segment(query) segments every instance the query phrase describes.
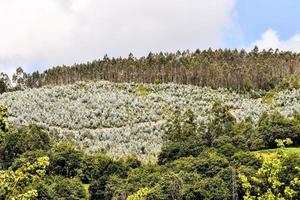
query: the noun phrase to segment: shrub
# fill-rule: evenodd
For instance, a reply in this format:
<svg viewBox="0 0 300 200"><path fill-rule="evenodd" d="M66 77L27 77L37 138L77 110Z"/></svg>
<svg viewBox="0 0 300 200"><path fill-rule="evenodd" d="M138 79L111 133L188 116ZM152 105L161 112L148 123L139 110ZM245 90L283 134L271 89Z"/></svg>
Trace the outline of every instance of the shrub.
<svg viewBox="0 0 300 200"><path fill-rule="evenodd" d="M0 145L0 158L3 162L4 167L6 168L11 165L14 160L24 153L28 151L37 150L46 150L50 149L51 145L49 134L36 125L31 125L28 127L24 127L13 129L5 134L4 140L3 141Z"/></svg>
<svg viewBox="0 0 300 200"><path fill-rule="evenodd" d="M37 199L42 200L55 200L59 199L72 200L81 200L86 199L86 195L85 190L82 184L79 179L72 179L59 176L47 176L40 182L37 189L38 193Z"/></svg>
<svg viewBox="0 0 300 200"><path fill-rule="evenodd" d="M216 175L224 169L228 168L229 166L229 161L223 156L217 155L219 154L208 152L210 153L204 153L204 154L197 157L191 157L181 158L177 160L176 160L168 165L170 168L177 172L183 171L191 173L195 172L203 176L204 177L212 177Z"/></svg>
<svg viewBox="0 0 300 200"><path fill-rule="evenodd" d="M50 162L49 169L49 174L52 175L58 175L70 178L77 176L78 174L79 169L80 169L83 156L83 152L77 148L78 147L73 144L69 143L61 143L54 146L49 153Z"/></svg>
<svg viewBox="0 0 300 200"><path fill-rule="evenodd" d="M263 137L263 139L266 148L275 148L277 147L276 143L276 139L280 139L291 138L293 141L295 146L296 146L300 145L300 128L299 123L296 119L292 119L286 118L281 115L278 113L274 113L270 115L265 114L262 118L261 118L258 129L259 134Z"/></svg>
<svg viewBox="0 0 300 200"><path fill-rule="evenodd" d="M261 166L262 162L261 159L258 158L254 152L238 152L234 154L232 158L233 162L236 166L240 166L241 165L255 167L253 168L257 169Z"/></svg>

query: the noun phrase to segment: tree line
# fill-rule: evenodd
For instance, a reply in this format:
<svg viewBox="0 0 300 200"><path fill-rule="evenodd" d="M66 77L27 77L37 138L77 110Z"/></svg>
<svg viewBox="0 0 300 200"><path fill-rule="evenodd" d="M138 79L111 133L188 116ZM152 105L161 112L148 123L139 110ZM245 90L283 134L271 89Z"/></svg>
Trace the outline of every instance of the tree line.
<svg viewBox="0 0 300 200"><path fill-rule="evenodd" d="M126 58L111 58L105 55L103 59L96 60L83 64L75 64L71 66L57 66L42 72L25 73L22 68L18 68L13 78L13 82L17 85L18 89L25 87L40 87L46 85L58 85L71 84L80 81L89 81L106 80L114 82L162 83L173 82L180 84L190 84L200 86L208 86L214 88L222 87L231 88L239 90L260 89L268 90L277 86L284 78L292 76L299 76L300 72L300 54L288 51L279 51L278 49L260 50L256 47L252 51L223 49L214 50L210 49L201 51L197 50L191 53L189 50L173 53L150 53L146 56L136 58L132 53ZM2 73L0 79L9 86L9 81L6 76Z"/></svg>

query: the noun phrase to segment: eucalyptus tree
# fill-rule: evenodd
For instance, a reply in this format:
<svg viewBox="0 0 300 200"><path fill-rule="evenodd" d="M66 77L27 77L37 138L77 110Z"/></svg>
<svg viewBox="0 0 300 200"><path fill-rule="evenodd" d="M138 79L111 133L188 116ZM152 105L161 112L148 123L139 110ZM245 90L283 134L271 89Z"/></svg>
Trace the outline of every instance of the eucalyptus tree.
<svg viewBox="0 0 300 200"><path fill-rule="evenodd" d="M13 75L12 79L14 84L15 84L15 88L18 90L22 90L26 88L27 75L21 67L18 67L16 70L16 71Z"/></svg>

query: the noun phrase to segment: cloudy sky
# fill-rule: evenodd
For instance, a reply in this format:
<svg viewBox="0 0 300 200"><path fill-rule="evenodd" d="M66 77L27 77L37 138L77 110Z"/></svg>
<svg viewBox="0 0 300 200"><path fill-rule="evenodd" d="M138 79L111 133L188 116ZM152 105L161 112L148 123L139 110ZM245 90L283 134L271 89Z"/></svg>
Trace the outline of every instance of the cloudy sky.
<svg viewBox="0 0 300 200"><path fill-rule="evenodd" d="M11 74L17 66L22 66L26 71L41 70L57 65L79 63L101 58L107 53L110 56L126 56L131 52L138 56L146 55L150 51L156 52L160 51L193 50L197 48L204 49L211 48L240 48L251 49L255 44L262 48L279 48L285 50L300 51L300 31L299 14L300 0L187 0L25 0L0 0L0 71Z"/></svg>

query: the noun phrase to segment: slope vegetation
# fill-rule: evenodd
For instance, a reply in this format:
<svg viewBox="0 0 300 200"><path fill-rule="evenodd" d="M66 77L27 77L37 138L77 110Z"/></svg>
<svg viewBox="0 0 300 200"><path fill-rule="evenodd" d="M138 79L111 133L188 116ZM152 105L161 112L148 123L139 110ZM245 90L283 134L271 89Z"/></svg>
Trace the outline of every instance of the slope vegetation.
<svg viewBox="0 0 300 200"><path fill-rule="evenodd" d="M230 113L238 122L248 117L257 123L262 112L270 113L277 111L287 118L293 116L294 112L300 110L300 90L284 90L268 95L263 95L258 92L254 93L240 94L227 89L215 89L186 85L180 85L171 83L165 84L150 84L116 83L102 81L88 83L80 82L72 85L51 87L47 86L41 88L7 93L0 96L0 103L8 106L10 116L9 123L15 125L23 125L36 124L47 129L59 139L67 138L72 139L82 147L87 147L91 152L101 149L107 151L111 156L118 157L128 154L136 154L143 158L148 159L157 156L163 142L162 133L166 128L166 123L172 113L178 110L183 111L190 109L194 112L199 123L205 123L210 117L210 111L214 103L218 101L225 102L230 108Z"/></svg>

